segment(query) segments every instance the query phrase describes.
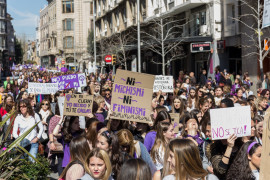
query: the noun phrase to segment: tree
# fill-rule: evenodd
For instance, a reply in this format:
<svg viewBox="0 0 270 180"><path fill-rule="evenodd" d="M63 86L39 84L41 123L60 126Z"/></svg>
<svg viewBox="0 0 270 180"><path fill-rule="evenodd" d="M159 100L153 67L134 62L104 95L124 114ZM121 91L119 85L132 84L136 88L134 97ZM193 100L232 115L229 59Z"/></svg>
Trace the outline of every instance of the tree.
<svg viewBox="0 0 270 180"><path fill-rule="evenodd" d="M125 66L125 70L127 70L127 63L129 51L129 47L131 47L130 43L132 38L131 37L132 33L131 30L127 30L129 31L123 32L115 33L112 37L109 43L110 45L109 47L112 54L116 54L117 55L117 59L120 64Z"/></svg>
<svg viewBox="0 0 270 180"><path fill-rule="evenodd" d="M162 66L162 74L165 75L165 69L166 65L168 65L173 61L177 59L185 57L185 53L183 51L181 44L185 38L183 36L182 38L183 29L186 24L185 19L178 19L175 17L159 17L161 18L156 18L150 21L145 25L144 26L141 31L141 37L142 35L141 41L145 44L146 48L156 53L162 57L162 62L154 61L155 60L151 61L156 64L161 64Z"/></svg>
<svg viewBox="0 0 270 180"><path fill-rule="evenodd" d="M21 64L23 59L23 55L24 53L21 42L15 37L15 63L17 64Z"/></svg>
<svg viewBox="0 0 270 180"><path fill-rule="evenodd" d="M94 32L93 31L89 31L88 33L87 46L87 51L90 55L91 56L93 57L94 55Z"/></svg>
<svg viewBox="0 0 270 180"><path fill-rule="evenodd" d="M270 32L270 28L264 28L264 30L262 26L263 8L263 1L257 0L259 1L245 0L239 0L240 4L242 7L242 9L246 10L244 13L235 18L231 18L236 21L237 21L245 27L246 27L247 31L240 33L246 38L242 38L243 41L244 39L247 43L241 45L242 48L247 48L248 53L244 55L243 56L243 57L252 56L254 55L258 57L260 72L261 79L263 82L263 62L266 56L269 54L270 48L267 51L263 46L263 41L262 37L266 32ZM256 49L253 48L255 47Z"/></svg>

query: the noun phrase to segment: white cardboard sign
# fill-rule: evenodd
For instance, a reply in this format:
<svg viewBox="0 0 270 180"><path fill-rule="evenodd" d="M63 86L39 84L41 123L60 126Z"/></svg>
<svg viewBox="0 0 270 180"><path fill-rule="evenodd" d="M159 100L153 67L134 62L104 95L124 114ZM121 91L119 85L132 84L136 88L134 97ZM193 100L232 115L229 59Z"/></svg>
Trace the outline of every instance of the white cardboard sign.
<svg viewBox="0 0 270 180"><path fill-rule="evenodd" d="M53 94L57 92L58 90L58 83L35 83L29 82L28 85L28 93L41 94Z"/></svg>
<svg viewBox="0 0 270 180"><path fill-rule="evenodd" d="M156 78L155 79L153 88L153 92L158 92L160 90L163 92L168 93L172 93L173 91L173 76L166 76L158 75L154 77Z"/></svg>
<svg viewBox="0 0 270 180"><path fill-rule="evenodd" d="M211 135L213 140L223 139L227 139L230 135L234 134L238 137L249 136L251 135L251 115L250 106L242 106L240 107L225 108L215 109L211 109L210 111L211 127Z"/></svg>

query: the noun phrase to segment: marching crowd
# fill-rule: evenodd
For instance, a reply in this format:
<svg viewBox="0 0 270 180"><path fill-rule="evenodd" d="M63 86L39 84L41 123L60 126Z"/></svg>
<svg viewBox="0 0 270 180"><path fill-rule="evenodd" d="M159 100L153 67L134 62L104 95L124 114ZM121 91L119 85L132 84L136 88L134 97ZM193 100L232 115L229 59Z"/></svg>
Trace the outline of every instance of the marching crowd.
<svg viewBox="0 0 270 180"><path fill-rule="evenodd" d="M187 73L180 70L178 78L174 80L174 88L173 93L164 93L160 91L152 95L152 103L151 124L119 120L112 117L110 108L113 89L113 74L90 73L87 77L87 86L80 89L72 89L60 90L54 94L46 95L28 93L28 82L45 83L51 82L51 78L66 74L71 74L75 72L55 73L30 69L12 72L18 79L8 77L0 88L1 102L0 114L3 119L16 109L15 118L10 118L0 132L5 133L9 124L13 124L11 133L8 135L11 142L38 123L36 127L19 143L28 150L33 157L37 157L38 153L48 158L52 169L58 172L59 179L68 180L114 180L162 180L206 180L259 180L264 115L270 104L269 98L270 90L270 73L266 74L263 81L255 84L249 80L248 71L241 75L233 75L216 67L215 78L206 77L206 69L202 71L200 78L196 79L193 72ZM251 119L251 135L246 137L238 137L234 134L227 139L221 140L212 140L211 133L210 109L233 107L250 105ZM59 98L67 94L88 94L94 96L93 111L85 117L60 115L61 110L57 102ZM179 113L180 121L176 134L170 113ZM257 96L250 90L250 86L257 86Z"/></svg>

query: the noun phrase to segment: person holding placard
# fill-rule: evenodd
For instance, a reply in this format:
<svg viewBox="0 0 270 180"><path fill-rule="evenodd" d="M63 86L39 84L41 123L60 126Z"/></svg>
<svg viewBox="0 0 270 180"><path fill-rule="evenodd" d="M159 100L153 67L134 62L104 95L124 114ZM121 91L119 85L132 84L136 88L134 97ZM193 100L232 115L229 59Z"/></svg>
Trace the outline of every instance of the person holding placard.
<svg viewBox="0 0 270 180"><path fill-rule="evenodd" d="M214 174L221 180L225 180L226 178L226 174L230 166L234 160L237 154L243 143L241 138L237 138L237 136L233 134L227 139L219 140L214 141L213 145L212 143L209 149L206 149L206 153L209 154L208 160L209 159L213 167Z"/></svg>
<svg viewBox="0 0 270 180"><path fill-rule="evenodd" d="M237 179L246 180L259 180L259 174L261 158L262 147L259 143L252 141L248 141L242 146L237 155L234 161L231 165L228 171L227 175L226 180L233 180Z"/></svg>

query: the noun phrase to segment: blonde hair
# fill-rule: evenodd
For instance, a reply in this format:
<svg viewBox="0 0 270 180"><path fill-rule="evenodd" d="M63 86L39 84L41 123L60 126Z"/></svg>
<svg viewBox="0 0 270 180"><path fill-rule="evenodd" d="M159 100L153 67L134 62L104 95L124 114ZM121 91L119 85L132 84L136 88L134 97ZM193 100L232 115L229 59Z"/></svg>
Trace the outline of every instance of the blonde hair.
<svg viewBox="0 0 270 180"><path fill-rule="evenodd" d="M96 157L104 161L106 169L106 171L103 177L102 176L102 180L108 180L110 176L112 171L111 164L109 156L106 151L103 150L98 148L96 148L92 150L87 157L85 164L85 168L86 172L92 176L93 178L93 175L90 170L89 167L91 157Z"/></svg>
<svg viewBox="0 0 270 180"><path fill-rule="evenodd" d="M102 96L98 96L95 98L95 102L98 104L98 108L99 107L101 103L105 101L105 100Z"/></svg>
<svg viewBox="0 0 270 180"><path fill-rule="evenodd" d="M265 101L269 100L265 97L259 96L256 101L256 108L259 109L259 105L262 101L266 100Z"/></svg>
<svg viewBox="0 0 270 180"><path fill-rule="evenodd" d="M122 146L130 146L130 150L129 154L132 158L134 155L135 150L134 139L132 134L129 130L125 129L123 129L119 131L118 130L117 134L119 142L119 145Z"/></svg>
<svg viewBox="0 0 270 180"><path fill-rule="evenodd" d="M203 179L207 176L208 172L203 169L199 153L198 147L189 139L175 139L170 142L169 146L170 152L171 150L174 154L175 162L175 180L184 180L188 179L188 177L199 179L199 178Z"/></svg>

